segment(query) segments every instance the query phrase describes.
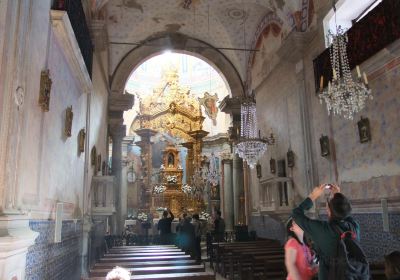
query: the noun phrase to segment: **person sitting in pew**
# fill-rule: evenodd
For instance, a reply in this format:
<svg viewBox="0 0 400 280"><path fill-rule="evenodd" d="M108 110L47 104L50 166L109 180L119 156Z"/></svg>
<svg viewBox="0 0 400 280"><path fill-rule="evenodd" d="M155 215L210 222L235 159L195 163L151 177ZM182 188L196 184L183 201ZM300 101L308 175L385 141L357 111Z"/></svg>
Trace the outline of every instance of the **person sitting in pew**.
<svg viewBox="0 0 400 280"><path fill-rule="evenodd" d="M131 274L129 271L121 267L116 266L114 269L107 273L106 280L130 280Z"/></svg>
<svg viewBox="0 0 400 280"><path fill-rule="evenodd" d="M385 260L385 274L388 280L400 280L400 251L394 251L389 254L384 256Z"/></svg>
<svg viewBox="0 0 400 280"><path fill-rule="evenodd" d="M285 263L288 274L287 276L287 280L310 280L317 273L318 267L314 265L313 258L311 251L305 241L304 235L304 231L298 226L291 217L286 224L287 237L288 237L287 241L285 245Z"/></svg>

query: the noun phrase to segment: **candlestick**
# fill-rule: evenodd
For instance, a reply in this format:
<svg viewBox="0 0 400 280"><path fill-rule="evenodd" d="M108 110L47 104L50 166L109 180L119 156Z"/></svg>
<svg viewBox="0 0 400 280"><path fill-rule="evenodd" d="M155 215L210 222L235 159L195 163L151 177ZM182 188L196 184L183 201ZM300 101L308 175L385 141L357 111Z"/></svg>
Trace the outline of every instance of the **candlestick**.
<svg viewBox="0 0 400 280"><path fill-rule="evenodd" d="M361 78L361 74L359 66L357 65L356 67L358 78Z"/></svg>
<svg viewBox="0 0 400 280"><path fill-rule="evenodd" d="M322 91L323 87L323 77L321 74L320 81L320 88Z"/></svg>
<svg viewBox="0 0 400 280"><path fill-rule="evenodd" d="M366 85L368 85L368 81L367 76L365 72L363 72L363 74L364 80Z"/></svg>

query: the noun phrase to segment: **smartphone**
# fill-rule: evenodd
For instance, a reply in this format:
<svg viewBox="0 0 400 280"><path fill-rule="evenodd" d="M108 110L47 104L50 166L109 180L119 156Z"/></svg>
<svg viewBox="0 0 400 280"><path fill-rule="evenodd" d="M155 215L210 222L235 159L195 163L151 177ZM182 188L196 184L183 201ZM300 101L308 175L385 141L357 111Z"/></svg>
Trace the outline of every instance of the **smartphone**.
<svg viewBox="0 0 400 280"><path fill-rule="evenodd" d="M333 186L331 184L325 184L325 189L329 189Z"/></svg>

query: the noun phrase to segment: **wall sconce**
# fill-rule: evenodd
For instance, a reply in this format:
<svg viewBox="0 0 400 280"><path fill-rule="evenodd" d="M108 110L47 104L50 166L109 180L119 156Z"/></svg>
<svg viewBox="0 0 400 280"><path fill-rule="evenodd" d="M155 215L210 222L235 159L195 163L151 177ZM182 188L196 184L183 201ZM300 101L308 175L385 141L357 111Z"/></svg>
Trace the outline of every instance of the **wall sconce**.
<svg viewBox="0 0 400 280"><path fill-rule="evenodd" d="M85 142L85 135L86 137L85 129L81 129L78 135L78 151L79 153L83 153L84 152Z"/></svg>
<svg viewBox="0 0 400 280"><path fill-rule="evenodd" d="M67 137L71 137L72 127L73 115L72 106L68 107L67 107L66 111L65 126L65 130L64 130L66 138Z"/></svg>
<svg viewBox="0 0 400 280"><path fill-rule="evenodd" d="M49 69L42 71L41 72L40 86L39 99L39 104L44 112L48 112L49 111L50 97L51 88L52 84L52 80L50 78Z"/></svg>

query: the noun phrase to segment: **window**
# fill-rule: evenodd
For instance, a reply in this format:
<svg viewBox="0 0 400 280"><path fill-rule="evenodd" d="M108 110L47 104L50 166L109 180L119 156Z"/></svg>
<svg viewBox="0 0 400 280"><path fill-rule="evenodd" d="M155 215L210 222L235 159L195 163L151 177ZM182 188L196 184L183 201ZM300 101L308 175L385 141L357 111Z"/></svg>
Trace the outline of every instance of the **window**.
<svg viewBox="0 0 400 280"><path fill-rule="evenodd" d="M333 9L333 7L325 17L323 21L325 38L326 48L332 43L328 41L328 31L330 30L332 33L336 34L336 26L341 26L345 30L349 29L353 24L353 22L357 22L363 18L367 14L377 6L383 0L338 0L335 5L336 9L336 14Z"/></svg>

